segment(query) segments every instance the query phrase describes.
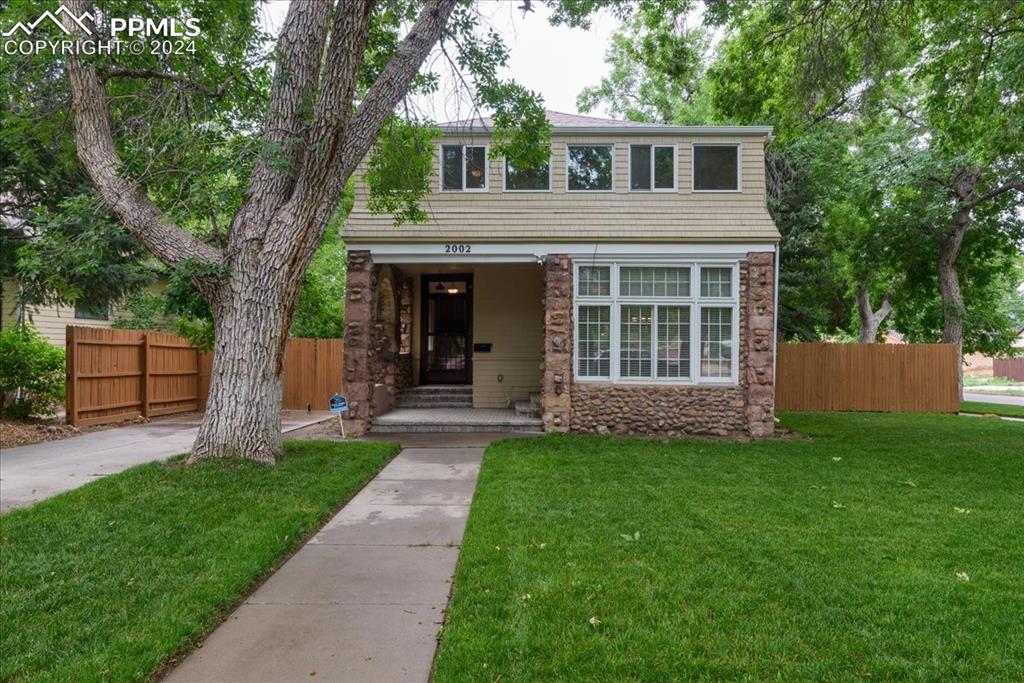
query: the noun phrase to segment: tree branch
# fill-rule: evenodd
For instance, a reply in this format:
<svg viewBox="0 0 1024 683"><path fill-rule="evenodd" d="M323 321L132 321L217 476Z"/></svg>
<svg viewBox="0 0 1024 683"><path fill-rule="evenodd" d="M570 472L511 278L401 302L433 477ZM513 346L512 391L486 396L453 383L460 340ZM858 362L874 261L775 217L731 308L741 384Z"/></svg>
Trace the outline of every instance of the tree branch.
<svg viewBox="0 0 1024 683"><path fill-rule="evenodd" d="M167 80L178 83L213 97L219 97L223 95L227 88L234 79L234 75L230 76L216 88L212 89L187 77L176 74L146 69L130 69L117 67L101 72L101 77L104 82L112 78L129 78Z"/></svg>
<svg viewBox="0 0 1024 683"><path fill-rule="evenodd" d="M449 17L459 0L430 0L423 9L407 36L402 40L391 59L360 104L352 121L340 161L336 166L335 184L340 185L352 172L361 159L367 154L382 125L404 96L409 85L432 48L440 38Z"/></svg>
<svg viewBox="0 0 1024 683"><path fill-rule="evenodd" d="M1008 191L1015 190L1020 192L1024 192L1024 180L1016 180L1002 185L980 195L974 197L964 202L965 208L972 209L985 202Z"/></svg>
<svg viewBox="0 0 1024 683"><path fill-rule="evenodd" d="M133 235L160 260L169 265L175 265L191 259L208 264L220 263L222 256L220 249L199 240L179 227L165 215L134 182L121 176L119 170L122 165L114 144L107 94L95 68L83 66L75 57L68 62L68 73L72 94L78 157L102 197ZM80 15L91 9L87 0L70 0L66 3L74 13ZM76 29L80 41L91 41L95 40Z"/></svg>

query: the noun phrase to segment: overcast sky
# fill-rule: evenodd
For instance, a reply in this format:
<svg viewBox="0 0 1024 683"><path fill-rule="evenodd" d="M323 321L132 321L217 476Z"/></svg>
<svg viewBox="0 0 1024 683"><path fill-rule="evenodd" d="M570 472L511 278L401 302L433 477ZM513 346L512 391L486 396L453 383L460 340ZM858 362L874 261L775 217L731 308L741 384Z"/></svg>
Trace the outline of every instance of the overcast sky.
<svg viewBox="0 0 1024 683"><path fill-rule="evenodd" d="M584 87L598 84L607 71L603 55L619 22L606 13L594 17L591 29L587 31L552 26L548 23L549 9L538 3L534 11L525 17L516 7L523 3L519 0L487 0L480 3L481 14L503 37L510 50L510 64L504 77L513 77L518 82L542 95L547 109L577 114L576 97ZM431 59L443 79L442 93L433 98L421 100L417 103L423 113L440 122L470 117L473 112L464 98L451 98L454 79L447 64L436 53ZM279 30L287 11L289 0L270 0L264 11L264 27L273 34ZM605 115L603 111L595 111L595 115Z"/></svg>

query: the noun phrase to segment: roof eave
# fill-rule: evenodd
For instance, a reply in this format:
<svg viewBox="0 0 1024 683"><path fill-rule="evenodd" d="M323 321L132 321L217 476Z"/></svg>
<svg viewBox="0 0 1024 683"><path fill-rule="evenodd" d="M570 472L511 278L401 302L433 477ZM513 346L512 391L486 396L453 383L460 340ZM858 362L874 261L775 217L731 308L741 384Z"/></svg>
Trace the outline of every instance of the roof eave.
<svg viewBox="0 0 1024 683"><path fill-rule="evenodd" d="M772 126L663 126L552 126L552 134L588 135L593 134L663 135L687 135L728 136L747 135L770 136L773 130ZM482 126L440 126L443 134L490 134L493 128Z"/></svg>

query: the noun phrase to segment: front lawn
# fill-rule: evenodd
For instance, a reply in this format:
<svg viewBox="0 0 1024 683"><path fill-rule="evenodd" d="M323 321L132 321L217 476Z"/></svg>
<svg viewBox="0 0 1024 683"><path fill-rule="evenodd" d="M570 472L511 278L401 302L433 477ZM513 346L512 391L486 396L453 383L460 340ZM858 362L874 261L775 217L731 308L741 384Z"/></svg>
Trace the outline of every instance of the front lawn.
<svg viewBox="0 0 1024 683"><path fill-rule="evenodd" d="M142 465L0 517L0 681L130 681L147 679L167 657L199 640L249 589L379 470L398 449L392 444L295 441L286 443L286 456L273 468L242 462L211 462L187 468L175 463Z"/></svg>
<svg viewBox="0 0 1024 683"><path fill-rule="evenodd" d="M789 414L782 422L808 439L744 444L705 441L669 442L559 435L500 442L488 448L474 501L435 672L438 683L451 681L882 680L1024 680L1024 583L1024 424L949 416L855 414Z"/></svg>
<svg viewBox="0 0 1024 683"><path fill-rule="evenodd" d="M975 401L965 401L961 403L961 412L977 413L982 414L991 414L1010 417L1017 417L1024 418L1024 406Z"/></svg>

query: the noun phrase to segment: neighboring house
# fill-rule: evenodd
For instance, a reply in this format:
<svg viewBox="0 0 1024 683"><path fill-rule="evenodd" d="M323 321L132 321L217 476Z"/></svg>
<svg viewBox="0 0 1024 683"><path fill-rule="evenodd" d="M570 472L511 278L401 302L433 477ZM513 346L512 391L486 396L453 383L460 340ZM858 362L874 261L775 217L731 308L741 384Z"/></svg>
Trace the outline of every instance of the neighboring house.
<svg viewBox="0 0 1024 683"><path fill-rule="evenodd" d="M109 306L98 310L75 306L49 305L21 305L18 301L18 285L16 280L10 279L2 281L2 310L0 310L0 323L5 330L21 321L32 324L49 342L61 347L65 347L65 329L67 325L75 325L110 328L114 319Z"/></svg>
<svg viewBox="0 0 1024 683"><path fill-rule="evenodd" d="M436 146L436 169L424 204L428 223L395 227L390 216L368 211L364 164L356 172L356 202L343 231L348 250L345 356L345 385L351 403L350 424L361 432L392 405L401 389L423 384L468 385L474 408L504 408L538 393L544 428L549 431L767 436L773 433L775 323L778 232L766 208L764 149L769 127L673 126L627 122L551 112L551 163L538 169L517 169L489 155L489 122L447 124Z"/></svg>

